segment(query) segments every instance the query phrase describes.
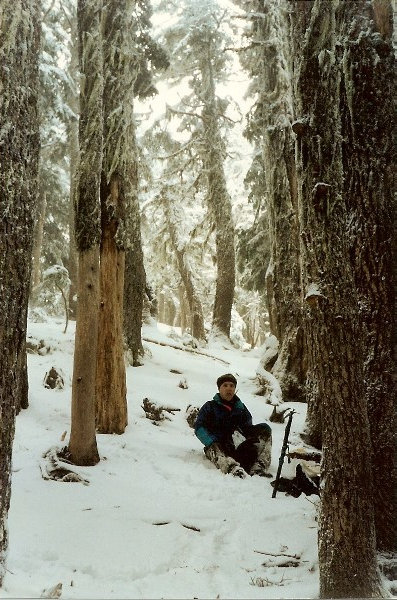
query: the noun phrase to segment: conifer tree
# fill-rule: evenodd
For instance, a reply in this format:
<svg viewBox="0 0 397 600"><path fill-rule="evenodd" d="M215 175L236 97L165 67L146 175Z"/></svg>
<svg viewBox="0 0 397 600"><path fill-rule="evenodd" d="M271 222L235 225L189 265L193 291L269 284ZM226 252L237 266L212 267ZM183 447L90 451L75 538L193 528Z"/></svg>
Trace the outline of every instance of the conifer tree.
<svg viewBox="0 0 397 600"><path fill-rule="evenodd" d="M99 288L100 202L100 185L102 164L103 94L101 18L101 5L95 0L79 0L78 7L79 62L83 80L80 91L80 99L81 111L79 129L80 149L79 175L75 221L76 242L78 251L78 311L76 323L75 345L72 390L72 412L69 450L73 463L83 465L95 465L99 460L95 430L95 402L98 326Z"/></svg>
<svg viewBox="0 0 397 600"><path fill-rule="evenodd" d="M1 154L0 187L0 341L2 350L0 358L0 587L4 576L5 560L8 543L7 517L10 504L12 447L15 428L15 418L25 380L24 371L26 352L26 325L32 252L33 220L37 204L37 182L39 152L38 81L38 57L40 42L40 3L36 0L4 0L0 5L0 62L2 66L0 77L0 140Z"/></svg>
<svg viewBox="0 0 397 600"><path fill-rule="evenodd" d="M166 46L170 53L170 79L176 81L187 80L192 92L184 97L179 106L169 107L169 116L182 119L180 128L190 133L190 141L194 156L191 161L200 163L199 175L196 184L204 190L207 204L215 230L217 276L213 309L212 330L215 335L220 334L228 337L230 333L231 315L235 284L235 230L232 215L231 199L227 188L224 166L226 154L226 147L223 135L228 101L218 97L216 92L217 84L225 79L227 71L228 54L224 50L227 38L225 32L222 28L226 17L214 0L199 2L195 0L186 0L179 13L180 18L177 24L169 28L164 34Z"/></svg>

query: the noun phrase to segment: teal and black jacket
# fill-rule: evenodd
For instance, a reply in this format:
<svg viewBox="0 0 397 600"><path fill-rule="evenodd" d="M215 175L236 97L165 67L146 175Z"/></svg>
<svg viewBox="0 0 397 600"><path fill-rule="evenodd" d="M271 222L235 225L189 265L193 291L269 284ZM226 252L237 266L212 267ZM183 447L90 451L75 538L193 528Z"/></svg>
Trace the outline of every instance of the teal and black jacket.
<svg viewBox="0 0 397 600"><path fill-rule="evenodd" d="M252 426L252 416L246 407L239 398L235 395L230 403L224 403L221 398L218 392L212 400L205 403L201 408L197 416L195 423L195 433L198 438L206 447L216 442L229 444L232 440L232 434L237 430L241 432L244 436L248 436Z"/></svg>

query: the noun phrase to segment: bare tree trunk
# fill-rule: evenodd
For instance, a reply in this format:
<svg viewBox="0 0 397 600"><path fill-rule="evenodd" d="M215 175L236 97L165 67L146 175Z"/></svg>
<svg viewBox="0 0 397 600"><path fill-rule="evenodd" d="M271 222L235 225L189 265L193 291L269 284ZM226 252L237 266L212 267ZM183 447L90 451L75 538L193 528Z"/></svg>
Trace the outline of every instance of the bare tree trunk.
<svg viewBox="0 0 397 600"><path fill-rule="evenodd" d="M142 342L142 331L143 309L145 293L146 277L142 247L140 210L138 196L138 181L137 148L136 139L133 135L133 146L130 151L131 160L133 163L130 170L130 176L126 184L129 188L129 208L127 216L127 230L128 242L126 250L124 291L124 333L127 346L132 355L132 366L139 366L144 353Z"/></svg>
<svg viewBox="0 0 397 600"><path fill-rule="evenodd" d="M117 224L113 218L109 223L102 222L102 234L101 249L99 335L97 363L97 405L96 412L97 430L101 433L123 433L128 423L126 396L126 379L123 346L123 305L125 252L117 247L115 237L117 229ZM117 207L120 201L118 180L115 175L111 180L110 189L112 206ZM101 197L107 197L106 193Z"/></svg>
<svg viewBox="0 0 397 600"><path fill-rule="evenodd" d="M341 115L344 101L340 85L346 32L358 25L358 3L316 1L312 2L297 2L292 17L292 37L294 44L295 103L297 115L306 121L306 127L297 133L298 192L303 284L308 354L308 371L321 404L321 419L323 447L321 512L319 522L320 594L322 598L383 598L383 590L377 565L371 463L365 450L370 447L370 431L364 385L364 366L365 332L362 327L354 273L350 261L348 237L348 228L356 212L356 198L345 193L344 182L351 174L344 164L343 147L344 133Z"/></svg>
<svg viewBox="0 0 397 600"><path fill-rule="evenodd" d="M79 296L75 340L75 352L72 388L72 416L69 449L73 463L83 465L95 465L99 460L95 431L95 393L98 317L99 271L100 207L99 198L102 157L102 76L101 8L96 0L78 0L79 49L80 70L84 75L80 93L81 111L79 135L81 151L79 168L78 199L75 218L76 240L79 254L78 287Z"/></svg>
<svg viewBox="0 0 397 600"><path fill-rule="evenodd" d="M0 78L0 121L2 125L0 133L1 158L0 183L0 303L0 416L0 587L3 581L8 540L7 520L11 493L11 466L16 410L19 403L18 396L26 383L25 358L26 320L31 271L32 244L35 212L37 203L37 181L39 150L39 124L37 104L38 76L38 56L40 43L39 4L38 0L29 0L14 2L3 0L0 5L0 63L2 67Z"/></svg>
<svg viewBox="0 0 397 600"><path fill-rule="evenodd" d="M361 19L361 26L350 32L344 53L344 63L341 94L343 99L342 110L344 133L344 168L351 175L345 178L345 196L354 198L355 216L350 229L350 253L359 295L360 317L366 328L364 373L365 389L371 433L375 504L375 520L378 549L392 551L397 549L397 494L396 411L397 383L393 358L393 342L396 336L397 326L394 313L396 301L393 273L392 241L396 233L396 222L393 218L395 185L396 133L395 104L395 60L392 42L393 18L391 2L387 1L369 3L362 0L353 7L347 7L341 15L344 20ZM372 65L370 71L366 65Z"/></svg>
<svg viewBox="0 0 397 600"><path fill-rule="evenodd" d="M93 465L99 462L95 430L95 397L98 315L99 289L99 245L93 245L89 250L79 252L78 300L79 308L76 323L74 362L72 388L72 425L69 446L69 452L74 463L81 465Z"/></svg>

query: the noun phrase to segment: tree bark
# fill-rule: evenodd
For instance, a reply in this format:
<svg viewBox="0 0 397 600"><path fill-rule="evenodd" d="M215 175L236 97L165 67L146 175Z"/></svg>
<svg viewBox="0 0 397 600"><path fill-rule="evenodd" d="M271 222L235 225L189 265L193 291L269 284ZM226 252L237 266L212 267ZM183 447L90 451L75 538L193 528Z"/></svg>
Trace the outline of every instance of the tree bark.
<svg viewBox="0 0 397 600"><path fill-rule="evenodd" d="M1 158L0 179L0 287L0 342L2 350L0 358L0 577L1 587L5 570L5 560L8 543L7 517L10 504L12 447L15 428L15 418L18 396L26 383L24 378L26 326L26 320L31 271L31 264L34 218L37 202L37 183L39 143L39 124L37 103L38 77L38 56L40 43L39 4L38 0L22 0L15 2L4 0L0 6L0 62L2 66L0 77L0 121L2 125L0 135Z"/></svg>
<svg viewBox="0 0 397 600"><path fill-rule="evenodd" d="M89 249L79 252L78 301L78 311L76 323L75 344L72 389L72 425L69 446L69 450L73 464L84 465L93 465L99 462L95 430L95 393L98 319L99 285L99 246L95 244Z"/></svg>
<svg viewBox="0 0 397 600"><path fill-rule="evenodd" d="M344 193L347 198L354 198L354 211L349 230L350 257L354 270L359 299L360 318L365 328L365 355L364 370L365 392L371 433L375 504L375 523L378 549L392 551L397 549L397 499L396 410L397 382L393 357L393 345L397 329L395 314L396 297L393 276L392 242L396 234L396 222L393 218L394 205L396 152L395 85L395 59L392 40L393 16L391 3L387 1L355 2L354 10L346 5L341 8L341 20L360 19L360 25L350 30L344 50L341 89L341 108L344 134L343 155L344 170L350 174L344 181Z"/></svg>
<svg viewBox="0 0 397 600"><path fill-rule="evenodd" d="M125 268L124 299L124 333L127 346L132 355L132 366L141 366L141 360L144 355L144 351L142 343L142 326L146 279L143 258L142 246L138 242L134 249L126 249Z"/></svg>
<svg viewBox="0 0 397 600"><path fill-rule="evenodd" d="M128 243L126 248L124 294L124 333L127 346L132 355L132 366L139 366L144 353L142 342L142 330L143 310L146 282L146 277L141 236L141 223L138 193L138 168L136 139L134 134L132 142L133 146L130 150L131 161L130 176L125 183L129 190L129 209L127 215L127 231Z"/></svg>
<svg viewBox="0 0 397 600"><path fill-rule="evenodd" d="M75 236L75 205L77 200L78 184L79 144L79 125L78 116L80 112L79 98L73 87L69 85L69 95L68 102L72 115L69 120L68 127L68 136L70 160L70 181L69 204L69 245L68 268L70 282L68 303L69 311L69 317L76 320L77 308L78 264L78 255ZM70 47L71 57L69 69L69 74L72 80L76 82L76 89L79 65L78 46L77 17L73 11L71 18L71 38Z"/></svg>
<svg viewBox="0 0 397 600"><path fill-rule="evenodd" d="M251 66L257 78L258 98L255 114L257 134L262 143L262 148L270 235L271 257L266 277L267 298L271 331L279 340L279 354L271 372L278 378L285 401L305 401L306 364L300 288L298 207L297 202L297 177L295 161L295 146L290 124L294 119L292 101L290 50L288 40L288 22L285 8L277 1L269 1L264 15L254 21L253 38L263 42L259 55ZM255 2L253 8L256 15L261 13L261 2Z"/></svg>
<svg viewBox="0 0 397 600"><path fill-rule="evenodd" d="M97 401L96 415L97 429L100 433L123 433L128 423L126 396L126 379L123 346L123 303L125 251L119 249L115 240L118 224L114 218L110 222L102 223L100 287L99 337L97 363L97 385L96 389ZM120 199L119 183L117 177L113 175L110 186L111 200L112 206L117 207ZM102 197L108 197L102 191Z"/></svg>
<svg viewBox="0 0 397 600"><path fill-rule="evenodd" d="M297 133L298 193L304 303L308 353L308 369L318 403L321 398L321 421L323 448L321 509L319 523L320 597L325 598L348 598L384 597L377 565L372 482L372 465L367 452L370 447L370 429L364 385L364 369L365 329L362 325L354 270L350 262L348 232L357 208L355 196L346 194L345 182L352 174L344 168L343 151L344 132L342 115L344 108L340 71L344 64L343 56L346 33L355 29L359 21L359 3L339 2L296 2L292 17L292 38L294 45L295 104L296 114L307 121L307 127Z"/></svg>
<svg viewBox="0 0 397 600"><path fill-rule="evenodd" d="M123 350L123 294L125 263L125 248L132 247L128 239L129 228L126 217L136 196L136 189L130 180L136 166L136 150L132 92L138 73L138 59L134 41L134 28L136 24L133 16L134 2L130 0L121 0L104 6L103 19L104 127L103 131L104 149L102 170L101 193L102 234L101 245L101 285L100 322L98 343L97 428L104 433L123 433L127 424L127 407L125 373Z"/></svg>
<svg viewBox="0 0 397 600"><path fill-rule="evenodd" d="M75 340L75 352L72 387L71 432L69 444L69 450L73 463L81 465L95 465L99 460L95 432L95 395L98 318L100 214L100 199L99 195L102 159L102 95L103 91L102 68L101 8L97 0L78 0L79 50L80 69L84 76L80 92L81 111L79 129L80 146L81 150L79 168L78 197L76 205L75 226L76 242L79 254L78 287L79 296Z"/></svg>

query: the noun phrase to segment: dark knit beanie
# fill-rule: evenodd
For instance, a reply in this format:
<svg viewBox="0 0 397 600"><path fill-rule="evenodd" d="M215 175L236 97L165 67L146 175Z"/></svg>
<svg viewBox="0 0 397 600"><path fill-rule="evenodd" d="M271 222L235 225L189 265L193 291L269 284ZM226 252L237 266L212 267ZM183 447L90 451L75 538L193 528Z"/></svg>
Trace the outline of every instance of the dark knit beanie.
<svg viewBox="0 0 397 600"><path fill-rule="evenodd" d="M236 387L237 385L237 381L233 374L228 373L221 376L217 379L217 384L218 390L224 382L232 382Z"/></svg>

